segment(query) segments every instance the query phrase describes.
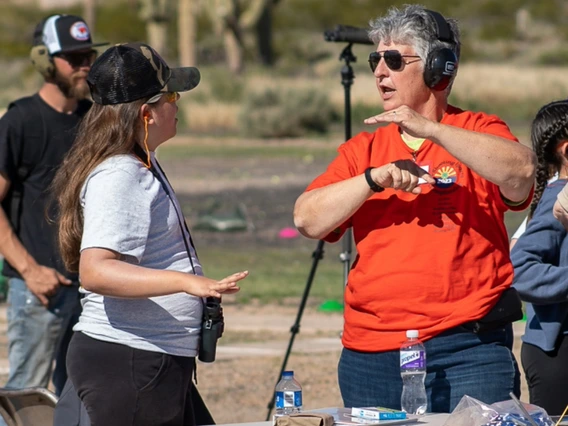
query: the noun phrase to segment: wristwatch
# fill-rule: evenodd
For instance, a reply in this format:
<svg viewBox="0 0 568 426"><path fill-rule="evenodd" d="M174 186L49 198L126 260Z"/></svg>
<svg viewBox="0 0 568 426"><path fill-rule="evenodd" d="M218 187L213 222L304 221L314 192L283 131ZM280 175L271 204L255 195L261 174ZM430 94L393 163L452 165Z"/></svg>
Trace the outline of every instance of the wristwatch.
<svg viewBox="0 0 568 426"><path fill-rule="evenodd" d="M382 187L375 183L371 176L371 170L375 167L369 167L364 171L365 178L369 186L372 191L378 193L384 191L385 188Z"/></svg>

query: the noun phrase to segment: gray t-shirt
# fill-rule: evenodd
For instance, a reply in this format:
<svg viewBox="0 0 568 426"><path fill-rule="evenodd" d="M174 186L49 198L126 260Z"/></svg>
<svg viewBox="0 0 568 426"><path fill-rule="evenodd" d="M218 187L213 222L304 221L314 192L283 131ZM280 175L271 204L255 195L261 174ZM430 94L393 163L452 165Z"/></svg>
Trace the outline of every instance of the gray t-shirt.
<svg viewBox="0 0 568 426"><path fill-rule="evenodd" d="M125 262L153 269L181 271L203 276L202 270L186 229L181 227L177 216L183 220L181 209L173 191L168 187L174 203L169 198L159 180L133 155L118 155L105 160L88 176L81 192L81 201L84 217L84 227L81 244L81 250L94 247L109 249L122 254ZM202 302L200 298L183 293L157 297L136 299L104 296L81 289L84 294L82 315L73 330L82 332L96 339L123 344L138 349L191 357L196 356L202 315ZM190 248L192 260L189 260L184 238ZM152 152L152 162L156 160Z"/></svg>

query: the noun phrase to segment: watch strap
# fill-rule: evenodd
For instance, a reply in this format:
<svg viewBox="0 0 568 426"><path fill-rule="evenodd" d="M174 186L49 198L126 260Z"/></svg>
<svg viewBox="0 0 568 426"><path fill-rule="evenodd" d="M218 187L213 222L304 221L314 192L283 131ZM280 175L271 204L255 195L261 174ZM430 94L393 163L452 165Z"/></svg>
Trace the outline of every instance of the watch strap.
<svg viewBox="0 0 568 426"><path fill-rule="evenodd" d="M384 191L385 188L384 188L379 185L373 180L371 176L371 172L374 167L370 167L365 170L364 175L367 182L371 190L378 193Z"/></svg>

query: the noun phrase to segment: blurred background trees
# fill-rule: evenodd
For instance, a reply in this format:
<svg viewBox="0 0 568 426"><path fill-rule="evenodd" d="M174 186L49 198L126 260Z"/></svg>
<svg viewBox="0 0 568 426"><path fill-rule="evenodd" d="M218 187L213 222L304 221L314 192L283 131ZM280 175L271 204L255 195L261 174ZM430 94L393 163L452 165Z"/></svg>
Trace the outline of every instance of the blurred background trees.
<svg viewBox="0 0 568 426"><path fill-rule="evenodd" d="M49 12L72 12L82 14L95 31L95 36L114 42L145 40L170 59L186 64L224 62L230 71L237 73L243 72L245 64L258 64L269 67L281 60L285 62L292 56L300 54L299 60L319 58L323 46L322 32L339 24L366 27L369 20L385 11L390 5L402 5L409 0L145 0L0 0L0 56L26 56L30 40L20 35L30 33L34 22ZM567 48L563 46L568 36L568 3L564 0L477 0L475 9L470 1L440 0L424 0L419 2L460 20L463 31L465 60L509 60L521 56L526 59L527 52L535 53L531 47L540 47L540 55L529 57L531 63L568 63ZM549 54L559 49L560 55Z"/></svg>
<svg viewBox="0 0 568 426"><path fill-rule="evenodd" d="M343 107L339 54L344 44L324 42L323 33L339 24L366 28L370 19L382 14L392 5L402 6L407 0L0 0L0 103L0 112L16 95L36 91L39 78L30 65L28 55L34 26L43 17L52 13L73 13L83 15L92 28L95 40L111 42L146 41L154 47L173 65L198 65L204 78L199 89L181 100L180 128L191 127L191 131L219 135L241 133L248 136L287 137L323 133L340 121ZM476 0L474 8L469 0L419 0L427 7L459 20L462 33L462 55L458 77L450 100L464 107L497 113L507 120L522 121L532 117L538 104L548 102L551 97L568 98L568 75L564 68L568 63L568 2L564 0ZM366 60L371 46L355 45L352 50L359 60L352 64L356 75L352 103L354 124L379 110L381 104L370 87L375 87Z"/></svg>
<svg viewBox="0 0 568 426"><path fill-rule="evenodd" d="M145 23L147 42L161 52L169 52L168 45L175 40L168 40L168 27L177 23L177 51L181 65L195 65L197 58L196 42L198 33L197 17L204 17L209 20L209 25L215 36L222 40L227 64L230 71L240 73L244 70L245 46L245 39L254 39L259 62L270 67L274 62L274 55L272 45L272 18L273 8L279 0L137 0L137 2L129 1L131 7L137 7L140 20ZM90 27L95 31L97 0L81 0L83 4L83 15Z"/></svg>

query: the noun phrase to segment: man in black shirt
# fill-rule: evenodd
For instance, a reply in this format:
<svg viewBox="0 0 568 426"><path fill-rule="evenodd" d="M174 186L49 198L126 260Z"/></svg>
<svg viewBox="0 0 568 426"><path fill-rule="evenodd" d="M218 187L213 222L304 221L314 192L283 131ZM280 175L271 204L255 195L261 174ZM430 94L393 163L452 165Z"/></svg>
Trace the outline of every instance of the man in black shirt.
<svg viewBox="0 0 568 426"><path fill-rule="evenodd" d="M50 205L49 188L56 170L73 142L78 122L91 106L86 77L97 54L87 26L82 18L69 15L54 15L46 18L36 27L30 58L45 80L37 94L14 101L0 120L0 198L2 205L0 212L0 253L5 259L3 273L9 280L8 332L10 372L6 388L47 387L52 370L53 360L57 359L53 382L59 395L66 379L65 358L70 331L80 310L77 276L65 270L57 249L55 227L45 216Z"/></svg>

